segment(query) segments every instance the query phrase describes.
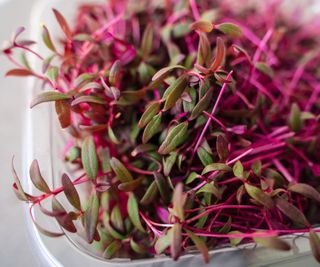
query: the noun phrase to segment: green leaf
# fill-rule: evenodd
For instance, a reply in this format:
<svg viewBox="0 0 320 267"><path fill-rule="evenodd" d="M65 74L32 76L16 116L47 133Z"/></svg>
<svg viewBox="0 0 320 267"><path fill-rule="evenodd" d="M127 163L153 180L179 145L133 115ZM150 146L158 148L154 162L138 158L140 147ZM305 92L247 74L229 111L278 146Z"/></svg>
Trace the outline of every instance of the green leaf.
<svg viewBox="0 0 320 267"><path fill-rule="evenodd" d="M120 162L117 158L112 157L110 161L110 164L112 169L116 175L119 180L119 181L123 183L132 181L133 179L132 175L123 164L124 163Z"/></svg>
<svg viewBox="0 0 320 267"><path fill-rule="evenodd" d="M110 218L111 221L113 226L119 231L123 232L124 230L124 225L123 220L120 209L118 205L116 205L112 210Z"/></svg>
<svg viewBox="0 0 320 267"><path fill-rule="evenodd" d="M77 34L73 36L73 40L76 41L84 41L95 42L95 40L91 35L83 33L79 33L81 34Z"/></svg>
<svg viewBox="0 0 320 267"><path fill-rule="evenodd" d="M280 238L276 236L271 236L269 237L257 238L253 238L256 243L261 245L265 247L277 250L287 251L291 249L290 245L287 242Z"/></svg>
<svg viewBox="0 0 320 267"><path fill-rule="evenodd" d="M220 23L222 24L215 25L215 28L219 30L225 34L230 36L234 38L238 38L242 36L242 30L238 25L231 23Z"/></svg>
<svg viewBox="0 0 320 267"><path fill-rule="evenodd" d="M192 183L195 179L200 178L200 175L195 172L191 172L188 176L185 182L187 184L188 184Z"/></svg>
<svg viewBox="0 0 320 267"><path fill-rule="evenodd" d="M138 204L136 197L135 198L134 194L130 194L128 201L127 208L127 209L130 219L136 228L142 232L145 232L145 230L142 225L140 220Z"/></svg>
<svg viewBox="0 0 320 267"><path fill-rule="evenodd" d="M232 171L232 168L227 165L223 163L211 163L213 164L208 165L203 169L202 174L203 175L210 172L217 171Z"/></svg>
<svg viewBox="0 0 320 267"><path fill-rule="evenodd" d="M41 93L34 98L31 103L30 108L32 108L37 105L41 103L48 102L56 101L61 100L66 100L71 98L71 97L63 93L61 93L57 91L47 91Z"/></svg>
<svg viewBox="0 0 320 267"><path fill-rule="evenodd" d="M99 97L95 96L88 95L84 95L79 97L78 97L73 100L71 104L73 106L83 103L89 103L100 104L105 105L107 103L106 100L103 99Z"/></svg>
<svg viewBox="0 0 320 267"><path fill-rule="evenodd" d="M113 142L111 143L117 144L121 144L120 140L118 139L112 128L113 127L108 127L108 131L107 129L109 139Z"/></svg>
<svg viewBox="0 0 320 267"><path fill-rule="evenodd" d="M177 216L182 222L184 219L184 208L186 201L186 195L187 194L183 193L183 185L182 183L178 183L175 188L173 194L172 200L173 208L173 212L175 216Z"/></svg>
<svg viewBox="0 0 320 267"><path fill-rule="evenodd" d="M261 175L261 168L262 164L260 160L256 161L252 164L252 170L254 174L260 177Z"/></svg>
<svg viewBox="0 0 320 267"><path fill-rule="evenodd" d="M180 223L175 223L172 228L171 243L170 250L173 260L177 260L179 258L181 251L182 233L182 228Z"/></svg>
<svg viewBox="0 0 320 267"><path fill-rule="evenodd" d="M162 115L162 113L157 114L159 115L154 116L150 122L149 122L144 130L142 138L142 142L145 143L146 143L159 131L159 127L161 123Z"/></svg>
<svg viewBox="0 0 320 267"><path fill-rule="evenodd" d="M251 185L247 183L245 183L245 188L250 197L252 198L262 205L268 208L272 208L274 205L272 198L264 192L259 188Z"/></svg>
<svg viewBox="0 0 320 267"><path fill-rule="evenodd" d="M84 213L83 218L83 222L86 234L87 241L91 244L93 242L95 234L98 221L99 211L99 200L97 196L96 192L93 192L90 197L88 201L88 205L87 208Z"/></svg>
<svg viewBox="0 0 320 267"><path fill-rule="evenodd" d="M289 116L289 120L288 122L290 129L296 132L299 131L299 130L302 126L301 111L299 107L296 103L292 103L290 112Z"/></svg>
<svg viewBox="0 0 320 267"><path fill-rule="evenodd" d="M143 176L142 176L137 179L135 179L131 181L122 183L118 185L118 189L122 191L128 192L133 191L139 187L143 181L145 177Z"/></svg>
<svg viewBox="0 0 320 267"><path fill-rule="evenodd" d="M117 251L119 251L122 245L121 241L117 240L114 240L113 242L109 244L107 248L105 250L103 254L103 257L107 259L109 259L113 257Z"/></svg>
<svg viewBox="0 0 320 267"><path fill-rule="evenodd" d="M232 237L232 239L230 236L229 240L230 238L230 242L231 246L235 247L236 246L244 239L242 238L236 238ZM238 231L231 231L227 234L242 234L242 232Z"/></svg>
<svg viewBox="0 0 320 267"><path fill-rule="evenodd" d="M187 120L186 122L181 123L174 127L169 130L168 134L158 150L158 153L163 154L168 154L174 150L180 145L184 142L187 136L188 124Z"/></svg>
<svg viewBox="0 0 320 267"><path fill-rule="evenodd" d="M233 172L235 176L239 178L243 178L244 174L244 171L243 166L239 160L234 164L233 168Z"/></svg>
<svg viewBox="0 0 320 267"><path fill-rule="evenodd" d="M276 199L276 204L277 208L281 211L289 218L293 221L301 225L305 226L309 226L309 223L304 214L296 207L284 199L279 197L279 198Z"/></svg>
<svg viewBox="0 0 320 267"><path fill-rule="evenodd" d="M171 242L173 231L171 227L167 232L167 233L163 235L159 238L157 240L154 247L157 254L161 254L162 253L171 245Z"/></svg>
<svg viewBox="0 0 320 267"><path fill-rule="evenodd" d="M214 195L217 199L221 199L222 194L220 190L214 185L214 182L209 182L211 183L208 183L201 187L196 193L196 194L203 193L209 193Z"/></svg>
<svg viewBox="0 0 320 267"><path fill-rule="evenodd" d="M151 203L155 198L156 197L158 192L158 188L156 183L154 180L149 186L147 190L144 195L140 201L140 204L143 205L147 205Z"/></svg>
<svg viewBox="0 0 320 267"><path fill-rule="evenodd" d="M144 254L148 252L147 248L140 244L139 244L132 239L134 238L131 238L130 241L130 246L133 251L139 254Z"/></svg>
<svg viewBox="0 0 320 267"><path fill-rule="evenodd" d="M163 100L165 100L165 104L163 110L166 111L174 106L178 99L179 99L186 88L188 84L188 79L186 75L182 75L176 80L167 88L163 97Z"/></svg>
<svg viewBox="0 0 320 267"><path fill-rule="evenodd" d="M67 100L57 100L59 101L55 101L55 109L58 116L59 121L62 128L67 128L71 123L71 113L70 106Z"/></svg>
<svg viewBox="0 0 320 267"><path fill-rule="evenodd" d="M96 148L94 140L92 136L87 136L84 140L82 145L81 154L82 163L86 173L87 177L94 180L97 176L98 170L98 160L96 152Z"/></svg>
<svg viewBox="0 0 320 267"><path fill-rule="evenodd" d="M205 263L208 263L209 261L209 254L208 249L205 243L205 242L201 241L203 240L201 239L192 232L188 230L185 229L185 230L190 238L196 246L198 250L202 253Z"/></svg>
<svg viewBox="0 0 320 267"><path fill-rule="evenodd" d="M264 62L257 62L255 65L256 68L261 72L265 74L271 78L271 79L273 78L275 74L272 68Z"/></svg>
<svg viewBox="0 0 320 267"><path fill-rule="evenodd" d="M141 117L139 121L138 126L140 128L142 128L150 122L156 115L159 111L160 107L160 103L158 102L154 102L149 105Z"/></svg>
<svg viewBox="0 0 320 267"><path fill-rule="evenodd" d="M39 167L38 162L37 160L33 160L32 164L31 164L29 172L31 180L35 187L41 191L46 193L50 193L51 191L48 186L46 182L42 176Z"/></svg>
<svg viewBox="0 0 320 267"><path fill-rule="evenodd" d="M164 160L163 161L163 172L165 176L168 176L170 173L176 161L177 157L177 152L174 151L170 153L168 157Z"/></svg>
<svg viewBox="0 0 320 267"><path fill-rule="evenodd" d="M213 161L212 157L211 156L204 148L200 146L197 150L197 154L201 162L204 166L206 166L212 163Z"/></svg>
<svg viewBox="0 0 320 267"><path fill-rule="evenodd" d="M67 198L71 205L77 209L77 210L81 210L81 205L79 196L77 191L74 185L67 174L63 174L62 177L62 184L64 192Z"/></svg>
<svg viewBox="0 0 320 267"><path fill-rule="evenodd" d="M53 9L54 14L61 28L65 34L68 39L72 39L72 33L69 26L66 21L62 14L58 11L55 9Z"/></svg>
<svg viewBox="0 0 320 267"><path fill-rule="evenodd" d="M75 89L76 88L81 88L85 85L92 82L96 79L97 75L92 73L83 73L77 77L74 82Z"/></svg>
<svg viewBox="0 0 320 267"><path fill-rule="evenodd" d="M299 183L292 185L288 187L288 190L292 192L298 193L314 200L320 203L320 193L313 187L307 184L302 183Z"/></svg>
<svg viewBox="0 0 320 267"><path fill-rule="evenodd" d="M158 190L160 193L160 195L164 202L166 203L170 201L170 189L166 179L165 179L161 173L154 172L154 175L153 173L158 189Z"/></svg>
<svg viewBox="0 0 320 267"><path fill-rule="evenodd" d="M212 100L213 92L213 88L210 88L206 93L200 100L197 104L192 111L190 118L190 120L194 120L195 119L200 115L201 115L203 111L207 109Z"/></svg>
<svg viewBox="0 0 320 267"><path fill-rule="evenodd" d="M191 30L197 30L199 31L208 33L212 31L214 27L213 28L213 24L209 21L204 20L201 20L197 21L191 24L190 27Z"/></svg>
<svg viewBox="0 0 320 267"><path fill-rule="evenodd" d="M45 44L51 51L56 52L56 49L53 43L49 32L46 26L44 25L42 25L43 30L42 33L42 37L43 41Z"/></svg>
<svg viewBox="0 0 320 267"><path fill-rule="evenodd" d="M59 71L58 67L54 66L50 67L49 67L46 73L46 75L51 82L52 83L58 82L57 81Z"/></svg>
<svg viewBox="0 0 320 267"><path fill-rule="evenodd" d="M309 237L309 241L312 253L315 259L320 263L320 239L317 233L312 229L310 231Z"/></svg>
<svg viewBox="0 0 320 267"><path fill-rule="evenodd" d="M150 23L146 28L143 34L141 45L141 49L142 57L146 60L152 51L153 43L153 35L154 35L153 31L153 27Z"/></svg>
<svg viewBox="0 0 320 267"><path fill-rule="evenodd" d="M123 240L127 237L126 236L122 234L112 227L110 223L110 218L107 212L105 212L107 211L103 212L103 223L108 233L114 238L119 240Z"/></svg>

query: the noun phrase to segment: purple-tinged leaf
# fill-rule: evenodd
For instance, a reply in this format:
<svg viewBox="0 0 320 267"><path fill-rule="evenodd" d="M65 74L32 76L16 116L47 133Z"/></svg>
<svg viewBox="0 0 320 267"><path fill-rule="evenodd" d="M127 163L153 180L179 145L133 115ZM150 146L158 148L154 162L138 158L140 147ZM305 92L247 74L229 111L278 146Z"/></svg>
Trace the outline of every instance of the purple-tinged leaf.
<svg viewBox="0 0 320 267"><path fill-rule="evenodd" d="M158 188L156 183L154 180L149 186L146 191L141 200L140 199L140 204L146 206L144 205L149 205L156 197L158 192Z"/></svg>
<svg viewBox="0 0 320 267"><path fill-rule="evenodd" d="M139 254L144 254L148 252L148 249L144 246L142 244L138 243L132 238L130 240L130 246L133 251Z"/></svg>
<svg viewBox="0 0 320 267"><path fill-rule="evenodd" d="M311 250L314 257L317 261L318 262L320 263L320 239L317 233L312 229L311 228L309 235L309 241Z"/></svg>
<svg viewBox="0 0 320 267"><path fill-rule="evenodd" d="M162 115L162 113L160 113L158 114L152 118L152 119L147 125L144 130L142 138L142 142L145 143L146 143L159 131L159 127L161 123Z"/></svg>
<svg viewBox="0 0 320 267"><path fill-rule="evenodd" d="M159 81L159 82L164 80L170 72L177 69L181 69L185 70L185 67L181 65L173 65L160 69L157 73L156 72L152 78L152 81Z"/></svg>
<svg viewBox="0 0 320 267"><path fill-rule="evenodd" d="M67 128L71 123L71 114L70 105L68 101L64 100L57 100L59 101L55 101L55 106L56 112L58 116L59 121L62 128Z"/></svg>
<svg viewBox="0 0 320 267"><path fill-rule="evenodd" d="M81 88L85 85L94 81L97 77L97 75L92 73L83 73L77 77L74 81L74 84L75 88Z"/></svg>
<svg viewBox="0 0 320 267"><path fill-rule="evenodd" d="M64 192L67 198L71 205L77 209L77 210L81 210L81 205L79 196L77 191L74 185L67 174L64 173L62 176L62 184Z"/></svg>
<svg viewBox="0 0 320 267"><path fill-rule="evenodd" d="M43 41L47 47L47 48L56 53L57 51L53 43L49 32L47 28L43 23L42 25L42 29L43 29L42 33L42 37Z"/></svg>
<svg viewBox="0 0 320 267"><path fill-rule="evenodd" d="M173 207L173 211L174 215L180 219L182 222L184 219L184 207L186 202L187 196L184 192L183 194L183 185L182 183L178 183L175 188L173 194L172 201Z"/></svg>
<svg viewBox="0 0 320 267"><path fill-rule="evenodd" d="M41 191L46 193L50 193L51 191L48 186L46 182L42 176L39 167L38 162L37 160L33 160L32 164L31 164L29 172L31 180L35 187Z"/></svg>
<svg viewBox="0 0 320 267"><path fill-rule="evenodd" d="M166 111L171 108L175 105L178 99L179 99L186 88L188 84L188 77L185 75L183 75L176 80L167 88L165 93L163 97L163 100L165 100L165 104L163 110Z"/></svg>
<svg viewBox="0 0 320 267"><path fill-rule="evenodd" d="M197 30L199 31L208 33L212 31L214 27L213 28L213 24L209 21L204 20L201 20L197 21L191 24L190 27L191 30Z"/></svg>
<svg viewBox="0 0 320 267"><path fill-rule="evenodd" d="M241 185L238 189L236 195L237 202L240 204L242 199L242 197L245 193L246 191L244 185Z"/></svg>
<svg viewBox="0 0 320 267"><path fill-rule="evenodd" d="M72 213L67 213L66 211L59 201L54 197L52 197L52 211L56 213L63 213L64 211L65 215L63 216L59 216L55 217L61 227L70 232L73 233L77 232L77 230L75 226L72 221L73 220L73 216Z"/></svg>
<svg viewBox="0 0 320 267"><path fill-rule="evenodd" d="M53 54L55 55L52 55L44 60L42 64L42 73L46 73L48 69L49 68L52 61L55 57L57 55Z"/></svg>
<svg viewBox="0 0 320 267"><path fill-rule="evenodd" d="M233 172L235 176L239 178L243 178L244 176L244 170L243 166L239 160L234 164L233 168Z"/></svg>
<svg viewBox="0 0 320 267"><path fill-rule="evenodd" d="M165 159L163 159L163 172L165 176L168 176L170 173L176 161L177 157L177 152L174 151L169 154L169 156Z"/></svg>
<svg viewBox="0 0 320 267"><path fill-rule="evenodd" d="M225 59L226 53L226 49L225 44L222 38L218 37L217 38L217 42L216 47L215 58L213 62L212 62L210 67L211 71L215 72L223 63Z"/></svg>
<svg viewBox="0 0 320 267"><path fill-rule="evenodd" d="M98 160L96 152L96 146L94 140L92 136L87 136L83 142L81 152L81 157L82 163L86 173L87 177L93 180L96 179L98 171Z"/></svg>
<svg viewBox="0 0 320 267"><path fill-rule="evenodd" d="M301 225L305 226L309 226L309 223L304 214L296 207L292 204L290 203L286 200L280 197L276 199L276 204L277 208L289 218L293 221Z"/></svg>
<svg viewBox="0 0 320 267"><path fill-rule="evenodd" d="M258 238L253 238L256 243L265 247L277 250L287 251L291 249L291 247L287 242L280 238L276 236L272 236L268 237Z"/></svg>
<svg viewBox="0 0 320 267"><path fill-rule="evenodd" d="M27 69L13 69L9 71L5 74L6 77L13 76L22 77L33 76L34 74L31 70Z"/></svg>
<svg viewBox="0 0 320 267"><path fill-rule="evenodd" d="M53 9L54 14L61 28L65 34L67 38L71 40L72 38L72 33L69 26L66 21L66 20L60 12L55 9Z"/></svg>
<svg viewBox="0 0 320 267"><path fill-rule="evenodd" d="M88 201L88 205L86 211L85 209L83 220L83 224L85 229L87 241L91 244L93 242L95 234L98 221L99 211L99 200L97 196L96 192L93 192L90 197Z"/></svg>
<svg viewBox="0 0 320 267"><path fill-rule="evenodd" d="M200 100L193 109L191 115L189 119L192 120L196 119L198 116L202 114L202 112L206 110L210 104L212 100L213 92L213 88L210 88L206 93Z"/></svg>
<svg viewBox="0 0 320 267"><path fill-rule="evenodd" d="M175 223L172 228L171 242L170 249L171 255L173 259L173 260L177 261L181 253L182 232L182 228L180 223Z"/></svg>
<svg viewBox="0 0 320 267"><path fill-rule="evenodd" d="M122 234L115 229L114 228L110 223L110 218L107 212L104 212L103 215L103 222L104 226L109 234L114 238L119 240L123 240L127 237L126 236Z"/></svg>
<svg viewBox="0 0 320 267"><path fill-rule="evenodd" d="M17 38L25 31L25 27L20 26L20 28L19 26L16 30L12 35L11 39L12 43L15 43Z"/></svg>
<svg viewBox="0 0 320 267"><path fill-rule="evenodd" d="M185 229L185 230L190 238L196 246L198 250L202 253L205 263L208 263L209 261L209 254L208 249L204 241L197 236L192 232L188 230Z"/></svg>
<svg viewBox="0 0 320 267"><path fill-rule="evenodd" d="M171 227L166 233L159 238L157 240L154 247L157 254L160 254L164 252L171 244L172 237L173 231L173 230Z"/></svg>
<svg viewBox="0 0 320 267"><path fill-rule="evenodd" d="M270 66L263 62L257 62L255 65L256 69L270 77L271 79L273 78L275 74L273 70Z"/></svg>
<svg viewBox="0 0 320 267"><path fill-rule="evenodd" d="M132 175L128 170L123 164L123 163L116 158L112 157L110 161L110 165L112 169L121 183L125 183L128 182L133 181L133 179Z"/></svg>
<svg viewBox="0 0 320 267"><path fill-rule="evenodd" d="M220 23L222 24L215 25L215 28L219 30L225 34L231 36L229 37L238 38L242 36L242 30L238 25L231 23Z"/></svg>
<svg viewBox="0 0 320 267"><path fill-rule="evenodd" d="M216 148L219 158L223 161L227 160L227 159L229 155L229 150L228 145L229 145L228 141L224 135L218 135L217 137L216 144Z"/></svg>
<svg viewBox="0 0 320 267"><path fill-rule="evenodd" d="M160 107L160 103L158 102L154 102L149 105L141 117L138 124L138 127L141 128L145 127L156 115L159 111Z"/></svg>
<svg viewBox="0 0 320 267"><path fill-rule="evenodd" d="M145 153L147 152L154 151L157 147L156 145L150 144L141 144L134 148L135 149L131 152L131 156L134 157L135 157L141 153Z"/></svg>
<svg viewBox="0 0 320 267"><path fill-rule="evenodd" d="M139 213L138 203L136 198L134 194L130 194L127 205L127 209L130 219L135 227L142 232L145 232L145 230L142 225L141 222L140 218Z"/></svg>
<svg viewBox="0 0 320 267"><path fill-rule="evenodd" d="M128 182L124 182L119 184L118 187L118 189L125 192L129 192L133 191L139 187L145 178L146 177L142 176L138 178Z"/></svg>
<svg viewBox="0 0 320 267"><path fill-rule="evenodd" d="M71 106L74 106L83 103L91 103L105 105L106 103L107 102L103 99L99 97L95 96L87 95L83 95L85 96L82 96L75 98L76 99L72 101Z"/></svg>
<svg viewBox="0 0 320 267"><path fill-rule="evenodd" d="M57 101L61 100L65 100L70 99L70 96L67 95L63 93L61 93L57 91L47 91L42 93L41 93L34 98L31 103L30 108L32 108L39 104L47 102Z"/></svg>
<svg viewBox="0 0 320 267"><path fill-rule="evenodd" d="M180 145L184 142L187 136L188 127L188 123L187 121L177 125L169 130L168 134L158 150L158 153L163 154L163 155L168 154L173 151Z"/></svg>
<svg viewBox="0 0 320 267"><path fill-rule="evenodd" d="M116 60L113 64L110 70L109 75L109 81L111 85L117 85L115 84L119 83L119 79L121 74L121 69L122 65L120 61L121 60Z"/></svg>
<svg viewBox="0 0 320 267"><path fill-rule="evenodd" d="M198 32L200 40L199 41L197 57L197 61L196 63L201 66L207 67L208 64L211 59L211 47L210 42L208 38L206 33L200 32Z"/></svg>
<svg viewBox="0 0 320 267"><path fill-rule="evenodd" d="M250 197L262 205L268 208L272 208L274 205L272 198L264 192L259 188L254 186L247 183L245 183L245 188Z"/></svg>
<svg viewBox="0 0 320 267"><path fill-rule="evenodd" d="M292 192L298 193L314 200L320 203L320 193L313 187L307 184L302 183L299 183L292 185L288 187L288 190Z"/></svg>
<svg viewBox="0 0 320 267"><path fill-rule="evenodd" d="M153 27L150 23L146 28L143 34L143 35L141 43L141 53L143 58L146 60L152 51L153 45L153 37L154 33L153 31Z"/></svg>
<svg viewBox="0 0 320 267"><path fill-rule="evenodd" d="M208 165L203 169L202 174L202 175L206 174L210 172L217 171L225 171L227 172L232 171L232 168L227 165L223 163L213 163L209 165Z"/></svg>
<svg viewBox="0 0 320 267"><path fill-rule="evenodd" d="M108 245L108 246L105 250L103 254L103 257L107 259L110 259L111 258L119 251L122 246L122 245L121 241L117 240L114 240L113 242Z"/></svg>

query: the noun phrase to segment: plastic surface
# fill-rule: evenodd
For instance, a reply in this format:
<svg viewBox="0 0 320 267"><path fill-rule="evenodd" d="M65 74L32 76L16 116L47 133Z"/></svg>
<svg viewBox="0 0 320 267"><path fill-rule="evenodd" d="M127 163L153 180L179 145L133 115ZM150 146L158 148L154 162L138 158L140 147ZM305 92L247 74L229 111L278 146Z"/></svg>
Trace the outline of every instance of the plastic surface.
<svg viewBox="0 0 320 267"><path fill-rule="evenodd" d="M81 266L91 267L123 265L130 266L149 266L156 267L167 266L172 267L205 266L232 266L236 267L241 266L279 266L286 263L291 263L297 260L301 260L311 254L309 248L307 238L299 238L295 240L296 248L292 251L284 253L277 252L261 248L252 249L252 245L243 246L242 249L228 248L218 249L210 252L213 259L209 265L204 265L201 255L186 255L181 257L178 262L173 262L169 257L161 256L151 259L130 261L130 259L115 259L111 261L104 260L85 244L79 236L75 235L59 238L49 238L39 234L30 219L29 214L27 214L29 227L34 243L34 248L38 250L38 254L41 260L43 266ZM64 138L60 130L52 109L53 105L46 104L38 106L32 110L28 110L26 116L26 130L24 144L25 144L24 177L28 177L28 169L32 160L35 158L39 160L42 173L51 187L57 186L57 181L56 177L60 177L65 168L59 157L59 153L64 142ZM43 21L52 33L59 32L52 29L57 29L57 25L51 11L52 7L59 9L71 22L78 3L90 1L88 0L49 0L38 0L31 15L31 25L32 39L37 40L40 44L39 36L41 36L39 23ZM47 217L40 216L36 211L35 216L41 225L54 231L59 231L59 228L54 219ZM40 91L40 85L36 83L32 78L28 82L28 104L36 93ZM29 192L36 192L27 179L23 181L29 190ZM40 53L44 55L49 53L43 46L39 46ZM293 237L286 237L292 243Z"/></svg>

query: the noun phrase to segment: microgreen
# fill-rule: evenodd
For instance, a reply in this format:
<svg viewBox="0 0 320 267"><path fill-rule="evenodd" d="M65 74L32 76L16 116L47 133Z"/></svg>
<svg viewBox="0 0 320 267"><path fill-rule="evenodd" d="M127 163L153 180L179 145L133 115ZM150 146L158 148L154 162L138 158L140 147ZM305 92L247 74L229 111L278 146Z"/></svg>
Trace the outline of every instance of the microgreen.
<svg viewBox="0 0 320 267"><path fill-rule="evenodd" d="M245 6L238 10L218 0L194 1L177 0L174 7L160 1L151 1L143 10L124 1L109 1L105 5L93 4L80 8L73 27L59 11L53 9L62 43L53 38L52 30L42 25L42 40L49 54L45 58L32 49L33 41L21 39L25 28L19 27L2 53L15 65L5 76L33 77L41 81L45 90L31 100L31 109L42 103L53 104L61 126L71 134L63 153L64 163L75 167L61 177L61 187L53 188L41 173L38 161L32 161L29 178L39 193L35 196L26 193L13 166L14 192L20 200L30 203L30 214L39 232L52 237L60 237L65 232L49 231L33 218L33 209L37 206L44 215L54 218L64 231L78 233L105 258L145 258L160 254L170 255L175 260L195 246L202 254L205 262L209 262L209 250L224 246L237 246L244 243L253 242L268 248L288 250L292 247L280 237L285 234L310 233L310 245L315 258L320 261L320 243L316 227L320 222L318 216L320 200L320 162L319 41L308 26L297 26L278 12L269 12L276 7L255 10ZM33 56L42 63L40 70L34 68L27 60ZM19 60L15 57L17 49L23 53ZM51 209L44 206L47 199L51 200ZM86 187L77 187L84 182ZM59 200L64 196L67 202Z"/></svg>

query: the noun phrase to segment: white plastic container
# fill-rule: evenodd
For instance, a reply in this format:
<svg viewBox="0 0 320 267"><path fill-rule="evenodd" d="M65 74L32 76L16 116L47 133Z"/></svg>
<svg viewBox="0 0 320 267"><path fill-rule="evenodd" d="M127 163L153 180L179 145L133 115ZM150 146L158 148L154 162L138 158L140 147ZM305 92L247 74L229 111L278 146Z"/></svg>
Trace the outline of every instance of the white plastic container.
<svg viewBox="0 0 320 267"><path fill-rule="evenodd" d="M308 239L304 237L296 238L292 236L283 237L291 243L295 240L294 250L287 252L279 252L261 248L254 248L250 244L237 248L223 248L211 251L212 260L208 266L204 264L200 254L191 254L182 256L177 263L165 256L160 256L152 259L140 260L121 259L107 260L100 257L91 249L76 235L57 238L49 238L40 234L32 223L27 208L28 225L33 240L34 248L39 256L43 266L68 266L87 267L112 266L121 265L142 267L152 266L157 267L166 266L170 267L213 266L291 266L295 263L299 266L317 266L312 258L308 243ZM39 160L42 173L51 187L55 187L57 182L56 177L60 177L65 168L59 157L60 149L64 143L64 139L50 104L38 106L32 110L27 110L26 115L24 163L24 177L28 177L28 171L31 161L35 158ZM44 22L52 33L59 32L56 22L50 8L58 8L71 23L78 5L82 2L90 2L90 0L39 0L35 5L31 17L31 38L41 43L40 22ZM40 216L36 211L35 216L42 226L57 231L61 230L53 218ZM29 104L33 96L41 90L40 85L31 78L28 82L28 95L27 100ZM36 191L26 178L23 183L31 194ZM49 52L41 45L36 49L43 55Z"/></svg>

